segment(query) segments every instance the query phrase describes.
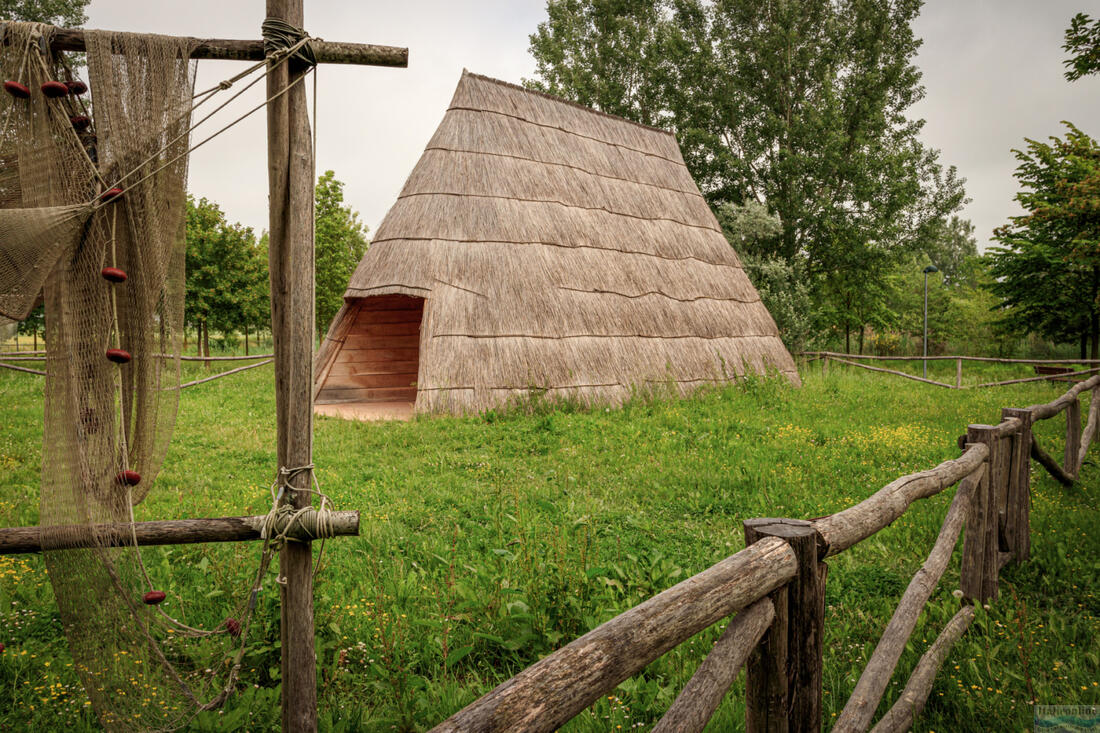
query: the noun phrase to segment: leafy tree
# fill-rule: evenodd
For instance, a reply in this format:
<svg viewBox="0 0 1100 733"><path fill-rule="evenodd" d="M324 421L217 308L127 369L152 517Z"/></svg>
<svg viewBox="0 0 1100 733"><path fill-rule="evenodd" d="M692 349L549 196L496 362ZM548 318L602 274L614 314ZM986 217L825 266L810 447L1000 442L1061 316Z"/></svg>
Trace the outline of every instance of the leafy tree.
<svg viewBox="0 0 1100 733"><path fill-rule="evenodd" d="M315 267L316 329L319 334L323 334L342 304L344 294L353 271L368 248L367 227L360 222L357 213L351 207L344 204L343 183L336 179L333 171L328 170L318 180L315 190Z"/></svg>
<svg viewBox="0 0 1100 733"><path fill-rule="evenodd" d="M1001 299L1005 324L1019 333L1036 333L1056 341L1079 341L1083 358L1087 344L1091 344L1091 358L1100 358L1100 144L1067 121L1065 138L1050 137L1050 144L1028 139L1026 150L1013 151L1019 163L1015 174L1023 189L1014 197L1026 211L995 231L995 238L1002 244L989 252L994 291Z"/></svg>
<svg viewBox="0 0 1100 733"><path fill-rule="evenodd" d="M953 216L948 220L939 222L933 229L923 248L923 252L931 262L943 274L944 284L955 285L965 280L966 276L975 272L973 265L968 267L967 262L978 256L977 244L972 223L968 220Z"/></svg>
<svg viewBox="0 0 1100 733"><path fill-rule="evenodd" d="M1100 19L1093 20L1086 13L1079 13L1071 19L1071 25L1066 31L1063 49L1073 55L1063 63L1067 68L1065 74L1067 80L1074 81L1084 76L1100 72Z"/></svg>
<svg viewBox="0 0 1100 733"><path fill-rule="evenodd" d="M600 109L671 129L677 136L687 164L712 207L756 201L777 216L783 231L768 243L768 254L796 264L808 274L823 307L836 318L833 325L847 332L885 319L884 298L867 285L881 282L904 256L922 249L964 201L963 181L918 139L924 121L907 118L906 111L923 96L919 70L911 63L920 44L910 28L921 0L786 0L548 0L548 18L529 39L538 77L526 84Z"/></svg>
<svg viewBox="0 0 1100 733"><path fill-rule="evenodd" d="M745 270L765 305L775 321L781 338L790 351L795 352L804 350L813 332L812 302L805 274L795 265L776 257L745 255L742 259Z"/></svg>
<svg viewBox="0 0 1100 733"><path fill-rule="evenodd" d="M201 352L209 355L209 333L211 328L226 333L241 330L255 329L267 314L265 305L268 289L265 253L258 248L252 229L227 222L223 213L216 204L202 197L197 202L190 195L187 202L186 304L185 309L186 324L198 331Z"/></svg>
<svg viewBox="0 0 1100 733"><path fill-rule="evenodd" d="M87 20L85 9L91 0L0 0L0 18L11 20L41 22L63 27L81 27Z"/></svg>
<svg viewBox="0 0 1100 733"><path fill-rule="evenodd" d="M34 308L28 316L17 324L17 333L32 335L33 341L33 349L38 350L38 338L40 334L44 337L45 329L45 323L44 306L40 304Z"/></svg>
<svg viewBox="0 0 1100 733"><path fill-rule="evenodd" d="M526 81L532 87L571 99L583 105L652 125L657 124L664 110L662 78L653 72L660 64L666 30L662 17L668 10L665 4L647 0L551 0L547 5L548 20L540 24L530 40L539 79Z"/></svg>
<svg viewBox="0 0 1100 733"><path fill-rule="evenodd" d="M777 217L767 211L765 206L751 199L742 205L730 204L721 205L716 214L727 240L740 255L745 271L777 325L780 335L788 349L794 351L803 350L812 333L812 306L807 275L796 265L768 253L768 244L781 234L782 226Z"/></svg>
<svg viewBox="0 0 1100 733"><path fill-rule="evenodd" d="M778 217L768 211L766 206L754 200L749 200L741 204L723 204L718 207L715 213L726 237L736 252L742 255L766 256L774 250L774 242L782 233L783 229Z"/></svg>

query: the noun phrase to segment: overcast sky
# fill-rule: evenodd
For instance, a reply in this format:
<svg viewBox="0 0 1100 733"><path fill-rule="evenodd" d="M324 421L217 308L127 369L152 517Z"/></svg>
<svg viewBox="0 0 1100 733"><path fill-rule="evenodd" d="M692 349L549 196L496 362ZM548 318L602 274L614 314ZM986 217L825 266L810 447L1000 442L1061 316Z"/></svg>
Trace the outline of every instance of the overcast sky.
<svg viewBox="0 0 1100 733"><path fill-rule="evenodd" d="M529 35L544 16L545 0L406 0L399 2L344 0L306 0L306 26L311 34L329 40L405 46L411 50L408 69L322 66L318 78L318 172L331 168L346 185L346 198L373 232L399 192L446 109L463 68L516 83L533 73L534 64L527 51ZM929 0L914 28L925 43L917 59L928 95L911 113L926 120L923 137L927 145L941 150L943 163L957 166L972 200L962 214L974 222L980 248L984 247L994 228L1016 212L1013 148L1022 146L1024 137L1042 138L1061 133L1060 120L1071 120L1091 136L1100 136L1100 76L1069 83L1062 77L1062 35L1073 13L1090 10L1085 0ZM265 118L262 111L192 154L190 192L216 201L230 218L260 230L267 227ZM258 38L265 5L259 0L189 0L184 4L162 0L91 0L88 27L226 38ZM240 63L200 61L198 87L203 89L242 70ZM238 101L241 113L262 100L262 83ZM206 136L200 126L192 142Z"/></svg>

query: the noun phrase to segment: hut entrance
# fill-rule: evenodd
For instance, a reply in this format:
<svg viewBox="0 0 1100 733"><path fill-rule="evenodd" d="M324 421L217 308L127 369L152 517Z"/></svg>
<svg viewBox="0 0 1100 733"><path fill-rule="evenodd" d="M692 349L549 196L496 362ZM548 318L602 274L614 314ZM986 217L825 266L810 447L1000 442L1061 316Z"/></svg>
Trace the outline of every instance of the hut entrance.
<svg viewBox="0 0 1100 733"><path fill-rule="evenodd" d="M315 411L320 414L359 419L406 419L412 416L417 389L420 329L423 315L424 299L402 295L383 295L352 300L342 322L346 327L338 350L329 363L315 401Z"/></svg>

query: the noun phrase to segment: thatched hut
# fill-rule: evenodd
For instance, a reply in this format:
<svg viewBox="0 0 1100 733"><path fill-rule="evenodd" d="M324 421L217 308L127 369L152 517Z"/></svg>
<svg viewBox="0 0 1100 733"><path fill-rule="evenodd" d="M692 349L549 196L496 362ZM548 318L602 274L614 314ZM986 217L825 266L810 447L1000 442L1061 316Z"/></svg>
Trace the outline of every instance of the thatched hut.
<svg viewBox="0 0 1100 733"><path fill-rule="evenodd" d="M636 386L674 384L681 392L750 371L777 370L797 385L798 374L771 318L688 171L672 134L500 81L464 72L449 109L350 281L343 305L315 359L315 393L319 411L364 404L379 410L470 412L501 404L530 391L593 402L620 403Z"/></svg>

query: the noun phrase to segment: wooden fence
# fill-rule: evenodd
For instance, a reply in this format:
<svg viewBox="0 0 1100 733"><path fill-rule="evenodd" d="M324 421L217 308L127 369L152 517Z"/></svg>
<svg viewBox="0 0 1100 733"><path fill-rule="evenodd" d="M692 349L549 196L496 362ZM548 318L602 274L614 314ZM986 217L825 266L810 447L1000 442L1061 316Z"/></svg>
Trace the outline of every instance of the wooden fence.
<svg viewBox="0 0 1100 733"><path fill-rule="evenodd" d="M1094 375L1050 403L1021 409L1004 408L999 425L971 424L960 440L961 456L928 470L903 476L847 510L817 520L751 519L744 522L746 549L634 607L532 665L434 728L434 732L554 731L662 655L713 624L733 616L722 635L654 730L662 733L702 731L743 666L747 665L746 722L749 732L821 731L826 560L869 538L902 516L914 502L959 484L931 552L910 583L832 731L866 731L921 612L951 560L960 532L964 536L960 573L962 606L920 659L898 700L872 729L877 732L907 730L924 707L939 668L975 616L974 605L997 599L999 572L1008 562L1024 562L1029 556L1030 457L1035 456L1060 482L1075 481L1100 419L1100 375ZM1032 432L1033 424L1066 412L1066 453L1061 466L1043 450ZM1087 424L1082 432L1079 395L1092 390Z"/></svg>
<svg viewBox="0 0 1100 733"><path fill-rule="evenodd" d="M1100 372L1100 360L1018 359L953 355L943 356L885 356L823 352L799 352L799 356L805 358L807 362L821 361L822 372L827 374L830 363L834 363L876 372L894 375L920 382L950 389L968 389L1001 386L1047 380L1052 381L1082 378ZM1043 372L1040 376L983 383L972 385L962 385L963 362L976 362L1006 364L1025 364L1034 366L1037 372ZM890 361L954 361L956 365L955 383L951 384L906 373L898 370L876 367L861 363L857 360ZM1060 367L1060 370L1044 370L1043 367ZM1074 369L1073 366L1084 366L1084 369Z"/></svg>
<svg viewBox="0 0 1100 733"><path fill-rule="evenodd" d="M211 376L186 382L179 385L180 389L191 387L272 363L274 354L264 354L241 356L180 356L180 361L202 361L208 364L212 361L251 361L262 360L255 363L221 372ZM46 371L21 366L9 362L22 361L33 361L38 362L46 360L45 351L15 352L0 353L0 369L5 369L42 376L46 376Z"/></svg>

